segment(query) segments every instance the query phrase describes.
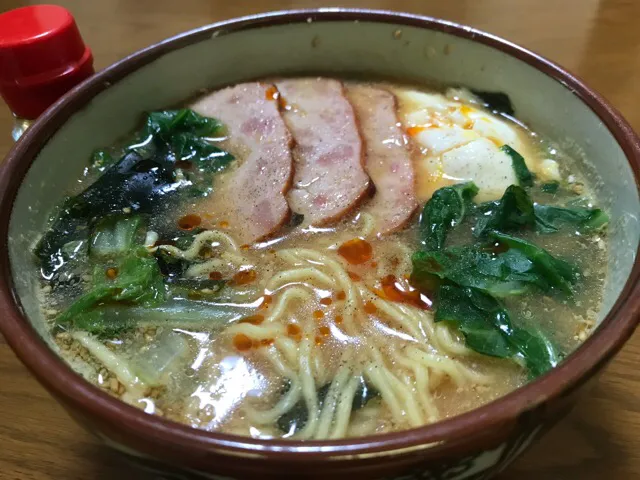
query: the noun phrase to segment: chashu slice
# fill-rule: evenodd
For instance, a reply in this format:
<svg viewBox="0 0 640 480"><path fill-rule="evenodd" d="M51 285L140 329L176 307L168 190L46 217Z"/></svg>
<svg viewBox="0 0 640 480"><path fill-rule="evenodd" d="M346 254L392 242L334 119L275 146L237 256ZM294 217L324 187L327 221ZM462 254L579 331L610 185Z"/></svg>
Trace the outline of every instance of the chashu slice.
<svg viewBox="0 0 640 480"><path fill-rule="evenodd" d="M365 211L371 214L375 221L376 234L386 234L397 230L404 226L411 217L418 205L415 193L415 177L411 148L398 119L396 98L390 91L381 88L361 85L348 86L347 95L352 104L359 122L366 147L366 156L365 169L376 188L375 196L367 205Z"/></svg>
<svg viewBox="0 0 640 480"><path fill-rule="evenodd" d="M333 79L320 78L280 79L276 84L284 103L288 105L282 115L295 141L293 152L295 171L293 185L288 195L288 201L292 211L304 215L304 225L324 225L337 221L354 209L367 194L369 186L369 178L364 169L364 151L353 108L345 96L342 83Z"/></svg>
<svg viewBox="0 0 640 480"><path fill-rule="evenodd" d="M277 231L288 218L290 211L285 197L289 190L293 173L293 164L291 150L292 139L281 116L273 94L274 85L258 82L252 82L238 85L213 92L197 100L190 108L202 115L219 119L227 128L229 137L225 146L238 160L236 168L224 174L224 181L217 182L221 187L213 192L199 207L205 222L204 226L210 228L223 221L240 242L247 244L263 239Z"/></svg>

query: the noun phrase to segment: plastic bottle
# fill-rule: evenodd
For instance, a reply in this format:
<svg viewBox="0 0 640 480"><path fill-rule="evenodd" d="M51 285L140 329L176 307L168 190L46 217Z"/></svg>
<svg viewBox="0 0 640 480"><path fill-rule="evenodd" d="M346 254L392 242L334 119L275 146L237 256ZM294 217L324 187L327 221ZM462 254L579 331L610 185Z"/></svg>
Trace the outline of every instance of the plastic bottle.
<svg viewBox="0 0 640 480"><path fill-rule="evenodd" d="M16 141L33 121L65 93L94 73L92 51L85 45L71 13L62 7L54 5L35 5L16 9L0 14L0 94L13 113L15 120L12 135Z"/></svg>

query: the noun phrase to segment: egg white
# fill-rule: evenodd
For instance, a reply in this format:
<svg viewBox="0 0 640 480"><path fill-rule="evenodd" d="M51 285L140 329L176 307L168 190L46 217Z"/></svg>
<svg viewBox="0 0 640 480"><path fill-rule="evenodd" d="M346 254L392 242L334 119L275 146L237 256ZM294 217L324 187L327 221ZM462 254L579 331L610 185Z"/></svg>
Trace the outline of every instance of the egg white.
<svg viewBox="0 0 640 480"><path fill-rule="evenodd" d="M557 165L550 164L553 160L545 160L544 167L530 135L514 124L483 109L471 93L463 89L449 89L445 95L398 88L395 92L398 99L401 123L420 151L416 156L416 190L420 201L427 201L436 189L445 186L466 181L474 181L480 189L475 201L486 201L500 198L509 185L518 183L510 157L499 148L503 145L509 145L523 156L530 170L545 177L559 177Z"/></svg>

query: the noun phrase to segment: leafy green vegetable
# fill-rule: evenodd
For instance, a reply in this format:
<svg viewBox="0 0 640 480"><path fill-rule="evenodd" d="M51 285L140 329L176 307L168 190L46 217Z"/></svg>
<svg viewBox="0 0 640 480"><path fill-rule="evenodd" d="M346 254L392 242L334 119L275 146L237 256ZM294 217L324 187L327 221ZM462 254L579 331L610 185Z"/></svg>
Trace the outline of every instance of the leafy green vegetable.
<svg viewBox="0 0 640 480"><path fill-rule="evenodd" d="M507 247L521 252L529 260L534 264L535 268L551 286L559 289L568 294L572 294L572 286L578 279L579 273L575 267L567 262L552 256L549 252L544 249L524 240L495 231L491 233L491 237Z"/></svg>
<svg viewBox="0 0 640 480"><path fill-rule="evenodd" d="M498 254L494 254L474 246L465 246L442 251L420 252L415 253L412 258L413 266L411 277L412 283L418 286L425 285L434 285L433 277L464 287L472 287L499 298L523 294L532 286L536 286L546 291L551 287L541 272L537 270L535 265L521 252L517 250L511 250Z"/></svg>
<svg viewBox="0 0 640 480"><path fill-rule="evenodd" d="M505 191L503 196L499 201L487 202L478 206L477 211L479 212L473 233L475 237L480 237L493 230L508 231L534 228L541 233L555 233L567 224L585 231L596 230L601 228L608 223L608 216L602 210L579 207L562 207L538 204L534 204L527 192L521 186L511 185Z"/></svg>
<svg viewBox="0 0 640 480"><path fill-rule="evenodd" d="M217 326L221 328L253 313L253 309L249 307L233 306L203 301L187 300L183 298L173 298L154 306L131 306L125 303L108 303L75 315L71 321L60 326L72 325L77 329L87 331L102 337L112 338L129 329L139 326L168 326L172 328L210 327Z"/></svg>
<svg viewBox="0 0 640 480"><path fill-rule="evenodd" d="M162 276L158 266L154 258L147 255L144 250L130 254L111 265L95 265L91 289L75 301L67 310L57 317L56 323L64 325L73 322L75 317L89 311L100 304L111 303L118 303L135 304L145 306L152 306L160 304L165 298L165 289Z"/></svg>
<svg viewBox="0 0 640 480"><path fill-rule="evenodd" d="M95 182L77 196L67 199L56 219L37 244L34 252L38 259L45 275L50 275L60 268L60 247L71 240L86 239L88 235L88 226L93 219L103 218L113 213L121 213L126 209L143 213L150 212L162 197L171 192L170 186L175 180L174 168L163 159L144 159L132 151L110 168Z"/></svg>
<svg viewBox="0 0 640 480"><path fill-rule="evenodd" d="M521 187L516 185L512 185L508 187L500 200L495 202L488 202L479 206L478 211L481 212L475 225L473 233L474 237L479 237L487 233L492 230L501 230L505 231L522 228L533 227L536 222L533 203L527 192Z"/></svg>
<svg viewBox="0 0 640 480"><path fill-rule="evenodd" d="M563 225L570 225L585 231L591 231L603 228L609 221L608 215L600 209L596 208L592 209L588 208L574 207L570 208L536 204L534 208L535 209L536 225L537 230L542 233L552 233L558 231Z"/></svg>
<svg viewBox="0 0 640 480"><path fill-rule="evenodd" d="M471 92L482 100L488 108L494 111L506 114L511 116L515 114L515 112L509 97L507 94L500 92L494 92L472 89Z"/></svg>
<svg viewBox="0 0 640 480"><path fill-rule="evenodd" d="M542 184L541 186L541 190L545 193L553 194L557 193L557 192L559 188L559 183L554 181L555 182L550 182Z"/></svg>
<svg viewBox="0 0 640 480"><path fill-rule="evenodd" d="M82 312L74 316L70 323L77 329L93 334L101 338L113 338L135 326L130 317L124 311L115 311L104 307L100 307L95 309ZM58 320L58 325L62 324Z"/></svg>
<svg viewBox="0 0 640 480"><path fill-rule="evenodd" d="M467 211L472 205L472 200L478 191L478 186L471 182L438 189L424 207L420 219L419 227L422 245L428 250L438 250L444 247L445 242L448 232L463 220Z"/></svg>
<svg viewBox="0 0 640 480"><path fill-rule="evenodd" d="M529 170L526 164L524 159L518 152L508 145L504 144L500 149L512 158L512 165L515 172L517 178L521 186L530 187L533 185L533 176Z"/></svg>
<svg viewBox="0 0 640 480"><path fill-rule="evenodd" d="M209 142L206 138L224 135L224 128L218 120L201 116L189 109L181 109L153 112L148 114L145 126L139 138L147 140L135 146L130 146L129 149L147 149L149 138L157 149L167 152L176 161L190 161L195 163L200 170L208 172L217 172L226 167L233 159L232 155Z"/></svg>
<svg viewBox="0 0 640 480"><path fill-rule="evenodd" d="M135 143L125 148L123 156L115 162L107 150L96 151L92 157L92 164L98 172L105 172L83 192L66 200L59 213L38 243L34 252L38 259L44 276L50 279L66 260L59 249L71 240L87 240L89 224L110 214L126 212L150 213L167 199L173 197L179 192L199 192L205 194L211 189L212 175L224 168L233 160L233 156L209 142L208 137L223 134L223 128L217 120L203 117L190 110L177 110L148 113L145 124ZM176 161L191 162L197 166L197 171L185 180L176 177Z"/></svg>
<svg viewBox="0 0 640 480"><path fill-rule="evenodd" d="M192 300L214 298L226 284L226 280L197 279L193 278L186 278L170 277L166 279L166 283L169 287L170 293L173 298L184 298Z"/></svg>
<svg viewBox="0 0 640 480"><path fill-rule="evenodd" d="M517 355L523 358L532 376L540 375L557 365L559 357L551 342L540 333L513 326L507 311L496 299L474 288L444 285L439 290L435 322L447 321L456 326L464 336L468 347L479 353L500 358L510 358Z"/></svg>
<svg viewBox="0 0 640 480"><path fill-rule="evenodd" d="M113 215L100 220L93 229L89 247L89 252L92 257L97 258L120 256L129 252L136 243L142 243L135 241L143 222L141 216L137 215L133 215L128 217L123 215Z"/></svg>

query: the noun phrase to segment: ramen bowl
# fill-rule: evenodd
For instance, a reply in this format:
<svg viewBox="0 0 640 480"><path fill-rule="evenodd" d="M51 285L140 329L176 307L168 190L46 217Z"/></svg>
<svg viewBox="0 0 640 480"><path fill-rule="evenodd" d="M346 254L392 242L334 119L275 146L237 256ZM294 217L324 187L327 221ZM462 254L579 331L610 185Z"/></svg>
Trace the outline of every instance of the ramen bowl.
<svg viewBox="0 0 640 480"><path fill-rule="evenodd" d="M165 478L283 478L486 479L504 469L561 418L568 413L586 387L628 339L637 325L640 306L640 265L636 257L640 235L638 181L640 177L640 141L615 108L573 76L542 57L492 35L441 20L398 13L360 10L323 9L263 14L214 24L174 37L136 53L95 75L59 100L21 137L0 168L0 285L0 329L20 359L74 419L109 446L129 456L136 464L162 473ZM134 128L143 112L178 103L202 90L255 78L312 73L463 85L473 89L504 92L510 97L518 118L542 134L591 160L586 174L593 176L595 189L610 214L608 278L599 323L593 335L555 369L519 389L480 408L431 425L395 433L332 441L303 441L262 440L202 431L150 415L115 399L81 378L53 352L39 308L29 247L46 222L52 205L61 202L72 172L81 172L94 148L110 144Z"/></svg>

